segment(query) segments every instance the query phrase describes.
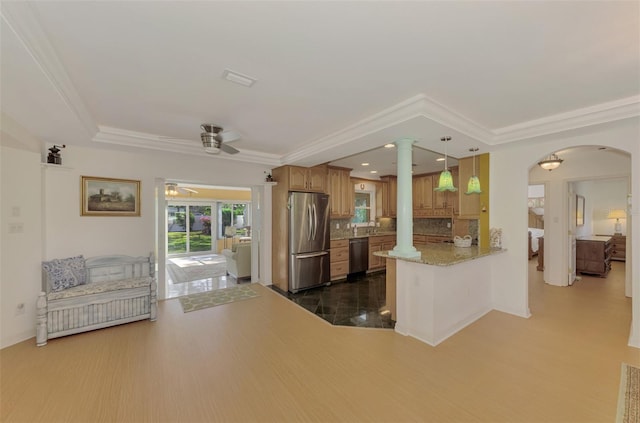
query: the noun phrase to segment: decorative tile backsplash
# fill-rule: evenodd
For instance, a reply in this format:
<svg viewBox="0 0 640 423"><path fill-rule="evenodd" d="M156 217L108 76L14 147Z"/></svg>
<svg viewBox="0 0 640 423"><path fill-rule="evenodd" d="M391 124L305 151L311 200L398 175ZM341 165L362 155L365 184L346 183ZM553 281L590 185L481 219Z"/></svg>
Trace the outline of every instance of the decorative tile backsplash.
<svg viewBox="0 0 640 423"><path fill-rule="evenodd" d="M451 219L444 218L440 219L436 218L428 218L426 219L414 219L413 230L414 234L444 235L447 236L453 236L452 229L446 225L452 223ZM350 218L343 219L330 219L330 237L333 239L353 236L353 229L347 227L352 222ZM396 219L390 218L379 218L375 221L381 225L375 228L375 232L396 232ZM469 220L469 234L476 244L478 238L479 228L477 220ZM357 229L359 235L369 234L374 232L374 227L361 228Z"/></svg>

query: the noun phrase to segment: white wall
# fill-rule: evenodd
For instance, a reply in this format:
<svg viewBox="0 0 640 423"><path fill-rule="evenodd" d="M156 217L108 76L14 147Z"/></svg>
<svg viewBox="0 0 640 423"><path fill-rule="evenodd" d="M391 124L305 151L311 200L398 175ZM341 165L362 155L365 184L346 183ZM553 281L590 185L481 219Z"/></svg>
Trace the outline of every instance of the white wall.
<svg viewBox="0 0 640 423"><path fill-rule="evenodd" d="M168 179L215 185L246 186L262 186L266 167L205 155L200 157L161 152L140 151L127 151L69 146L63 151L63 167L40 166L43 154L2 146L2 263L0 279L2 332L0 336L0 348L35 336L35 301L41 285L40 262L44 260L82 254L86 257L111 254L145 255L154 250L156 233L156 184L158 180ZM141 217L94 217L80 216L80 179L82 175L141 180ZM24 222L24 233L7 235L8 223L15 220L10 214L15 206L20 207L21 215L18 219ZM23 301L28 307L23 315L15 316L15 305ZM263 218L271 220L270 210L263 209ZM159 272L159 284L164 283L164 272Z"/></svg>
<svg viewBox="0 0 640 423"><path fill-rule="evenodd" d="M509 145L490 153L491 175L490 226L503 228L503 245L508 251L492 264L494 308L524 316L528 315L527 272L527 199L529 180L529 168L536 168L536 162L550 153L564 148L593 145L607 145L631 153L631 181L640 181L640 144L638 136L640 132L639 120L635 118L596 127L590 132L582 130L580 135L569 135L536 143L526 142ZM563 213L554 209L545 211L545 239L545 265L561 267L551 263L564 259L566 270L567 252L565 246L567 227L567 219L561 219ZM631 279L633 294L633 326L629 344L640 347L640 286L637 267L633 268L630 263L640 263L640 224L632 227L632 249L627 264L627 277ZM566 183L569 179L594 178L609 174L600 170L600 165L585 167L565 161L560 167L552 172L542 171L562 181L548 181L545 193L545 208L547 205L550 185ZM633 203L633 218L640 219L640 183L631 186ZM548 229L547 223L557 216L560 222ZM551 255L551 251L565 251L561 256ZM532 184L545 182L534 178ZM560 206L566 211L564 200Z"/></svg>
<svg viewBox="0 0 640 423"><path fill-rule="evenodd" d="M36 298L40 290L41 274L40 270L42 230L41 217L41 174L40 153L17 149L2 146L0 150L0 187L1 209L0 224L1 228L0 267L0 348L17 342L35 335ZM10 230L10 225L14 227L21 224L19 232ZM19 303L24 305L20 315L17 307Z"/></svg>

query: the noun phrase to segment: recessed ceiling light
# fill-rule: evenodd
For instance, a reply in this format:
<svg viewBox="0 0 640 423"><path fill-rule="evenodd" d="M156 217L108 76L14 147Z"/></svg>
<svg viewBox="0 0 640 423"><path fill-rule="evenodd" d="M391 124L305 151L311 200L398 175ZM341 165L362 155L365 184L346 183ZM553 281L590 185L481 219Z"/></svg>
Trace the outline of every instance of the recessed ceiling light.
<svg viewBox="0 0 640 423"><path fill-rule="evenodd" d="M441 158L437 158L436 161L440 162L445 160L445 158L443 157L439 157Z"/></svg>
<svg viewBox="0 0 640 423"><path fill-rule="evenodd" d="M379 173L375 170L370 171L371 174L374 174Z"/></svg>
<svg viewBox="0 0 640 423"><path fill-rule="evenodd" d="M394 144L390 143L386 144L383 146L386 148L394 148L395 146Z"/></svg>
<svg viewBox="0 0 640 423"><path fill-rule="evenodd" d="M369 166L370 163L366 162L362 163L361 162L361 166Z"/></svg>
<svg viewBox="0 0 640 423"><path fill-rule="evenodd" d="M251 87L256 81L256 79L246 75L241 74L237 72L227 69L225 69L222 75L223 78L227 80L247 87Z"/></svg>

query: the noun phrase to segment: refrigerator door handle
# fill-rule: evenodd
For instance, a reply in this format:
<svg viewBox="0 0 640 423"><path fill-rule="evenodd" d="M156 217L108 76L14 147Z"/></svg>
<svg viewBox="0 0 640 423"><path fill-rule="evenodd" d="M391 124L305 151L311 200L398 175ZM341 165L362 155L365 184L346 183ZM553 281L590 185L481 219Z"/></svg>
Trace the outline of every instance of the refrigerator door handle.
<svg viewBox="0 0 640 423"><path fill-rule="evenodd" d="M302 259L316 257L317 257L329 254L328 253L327 251L324 251L320 252L304 254L298 254L294 256L298 259Z"/></svg>
<svg viewBox="0 0 640 423"><path fill-rule="evenodd" d="M318 222L317 215L317 211L315 203L312 205L313 211L314 222L313 231L313 240L317 239L316 238Z"/></svg>
<svg viewBox="0 0 640 423"><path fill-rule="evenodd" d="M309 242L312 238L312 233L313 229L312 224L312 216L311 205L307 205L308 223L308 228L307 239Z"/></svg>

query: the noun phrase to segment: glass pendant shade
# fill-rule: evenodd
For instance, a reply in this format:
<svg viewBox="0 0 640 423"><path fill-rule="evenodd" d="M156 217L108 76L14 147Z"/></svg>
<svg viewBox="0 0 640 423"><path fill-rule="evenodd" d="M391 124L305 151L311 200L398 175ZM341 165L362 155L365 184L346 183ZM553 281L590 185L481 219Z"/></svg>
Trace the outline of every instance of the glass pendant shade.
<svg viewBox="0 0 640 423"><path fill-rule="evenodd" d="M481 191L480 182L477 176L473 175L475 176L471 176L468 182L467 192L464 194L472 194L477 193L475 194L479 194L483 191Z"/></svg>
<svg viewBox="0 0 640 423"><path fill-rule="evenodd" d="M479 194L482 192L481 190L479 178L476 175L475 162L476 164L475 154L478 148L472 148L468 150L473 152L472 165L473 163L473 172L468 182L467 190L468 191L464 193L468 195L471 194Z"/></svg>
<svg viewBox="0 0 640 423"><path fill-rule="evenodd" d="M438 186L434 190L439 192L450 191L457 191L453 184L453 178L449 170L445 170L440 174Z"/></svg>
<svg viewBox="0 0 640 423"><path fill-rule="evenodd" d="M447 161L447 154L446 143L452 138L448 136L446 137L442 137L440 141L445 142L444 167L444 171L440 174L438 186L433 190L438 192L451 191L457 191L453 183L453 178L450 171L448 170Z"/></svg>

